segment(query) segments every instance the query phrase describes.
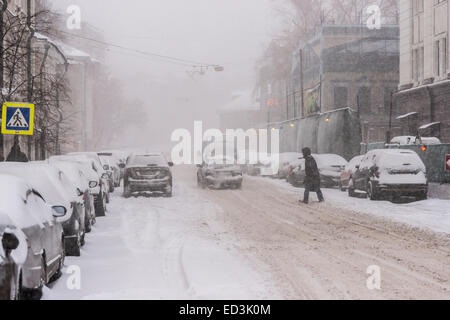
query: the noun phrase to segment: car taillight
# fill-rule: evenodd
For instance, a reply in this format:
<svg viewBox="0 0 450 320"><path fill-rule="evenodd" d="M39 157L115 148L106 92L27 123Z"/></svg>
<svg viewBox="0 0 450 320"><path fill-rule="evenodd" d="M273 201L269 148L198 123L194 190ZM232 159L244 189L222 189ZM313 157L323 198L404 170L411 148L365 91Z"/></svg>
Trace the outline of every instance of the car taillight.
<svg viewBox="0 0 450 320"><path fill-rule="evenodd" d="M27 240L26 238L27 248L30 249L31 247L31 243L28 238Z"/></svg>
<svg viewBox="0 0 450 320"><path fill-rule="evenodd" d="M85 201L87 192L85 192L82 197L82 200Z"/></svg>

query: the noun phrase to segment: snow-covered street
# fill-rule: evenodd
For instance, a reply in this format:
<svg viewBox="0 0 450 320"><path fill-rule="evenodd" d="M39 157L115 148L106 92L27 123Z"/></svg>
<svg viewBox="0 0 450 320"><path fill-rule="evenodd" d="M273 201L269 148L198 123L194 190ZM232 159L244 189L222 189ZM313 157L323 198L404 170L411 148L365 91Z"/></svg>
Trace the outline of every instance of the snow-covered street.
<svg viewBox="0 0 450 320"><path fill-rule="evenodd" d="M122 198L119 189L112 198L107 216L99 219L83 250L81 257L66 257L64 276L44 291L44 299L301 299L450 298L450 271L447 267L450 263L450 235L431 231L448 231L450 217L448 201L429 200L422 203L402 205L385 202L371 202L365 199L348 199L347 195L336 190L325 189L326 203L302 206L297 203L301 189L293 189L283 181L245 177L243 190L204 190L197 187L194 167L181 166L174 169L174 198ZM371 264L381 267L381 290L369 290L365 284L369 276L365 271ZM69 290L67 283L71 276L67 272L74 265L79 266L81 273L81 289ZM372 214L372 206L377 206L379 217ZM427 229L417 228L422 223Z"/></svg>
<svg viewBox="0 0 450 320"><path fill-rule="evenodd" d="M232 245L233 243L223 226L216 222L218 210L212 202L201 198L197 191L191 171L181 167L177 172L173 198L148 198L144 197L125 199L121 196L121 189L116 191L110 203L106 218L97 218L97 224L87 239L81 258L67 257L65 263L65 275L55 283L50 290L45 290L44 299L244 299L262 299L282 297L271 286L270 280L264 278L264 274L255 271ZM67 270L70 265L80 266L81 275L81 290L69 290L67 284L69 277Z"/></svg>

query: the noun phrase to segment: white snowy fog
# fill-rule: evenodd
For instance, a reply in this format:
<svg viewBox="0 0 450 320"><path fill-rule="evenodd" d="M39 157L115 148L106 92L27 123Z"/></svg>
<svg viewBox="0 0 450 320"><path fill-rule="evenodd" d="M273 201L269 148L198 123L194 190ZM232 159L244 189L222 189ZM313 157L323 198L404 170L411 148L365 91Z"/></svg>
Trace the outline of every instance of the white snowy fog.
<svg viewBox="0 0 450 320"><path fill-rule="evenodd" d="M165 319L227 318L229 301L208 308L202 300L268 299L242 312L276 317L282 308L270 300L450 299L450 65L449 42L450 0L0 0L0 300L180 300L182 305L164 304Z"/></svg>
<svg viewBox="0 0 450 320"><path fill-rule="evenodd" d="M90 41L85 44L105 50L106 63L112 77L119 79L122 92L126 98L123 102L131 105L137 101L141 102L135 107L149 115L144 130L141 125L138 131L139 135L127 136L119 135L112 146L145 147L151 146L165 150L169 149L171 132L177 128L192 129L194 120L202 120L207 127L219 127L218 110L231 100L233 92L252 89L255 79L255 61L260 55L271 34L276 30L277 20L271 0L232 0L228 1L214 0L154 0L150 1L134 0L127 1L111 0L58 0L52 2L53 7L63 14L72 3L78 5L81 11L82 24L86 23L102 36L105 42L137 50L135 51L106 46ZM207 64L224 66L224 72L216 72L210 67L204 75L199 74L200 68L193 67ZM192 61L192 63L152 56L145 53L152 53ZM125 122L132 124L136 119L132 113L128 113L121 118ZM78 32L83 35L83 29Z"/></svg>

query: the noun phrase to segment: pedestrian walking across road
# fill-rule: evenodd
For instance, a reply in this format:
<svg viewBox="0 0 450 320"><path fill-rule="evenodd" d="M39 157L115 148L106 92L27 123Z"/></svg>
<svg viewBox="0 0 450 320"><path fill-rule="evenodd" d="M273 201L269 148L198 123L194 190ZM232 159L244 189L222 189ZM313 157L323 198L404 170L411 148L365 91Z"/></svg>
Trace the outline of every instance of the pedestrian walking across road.
<svg viewBox="0 0 450 320"><path fill-rule="evenodd" d="M316 191L319 202L323 202L324 200L323 194L320 187L320 175L317 164L315 160L311 154L311 149L306 147L306 148L301 149L305 160L305 178L304 183L305 189L303 203L307 204L309 201L309 195L310 191Z"/></svg>
<svg viewBox="0 0 450 320"><path fill-rule="evenodd" d="M7 157L6 161L9 162L27 162L29 161L26 155L21 150L18 142L16 141L15 141L8 156Z"/></svg>

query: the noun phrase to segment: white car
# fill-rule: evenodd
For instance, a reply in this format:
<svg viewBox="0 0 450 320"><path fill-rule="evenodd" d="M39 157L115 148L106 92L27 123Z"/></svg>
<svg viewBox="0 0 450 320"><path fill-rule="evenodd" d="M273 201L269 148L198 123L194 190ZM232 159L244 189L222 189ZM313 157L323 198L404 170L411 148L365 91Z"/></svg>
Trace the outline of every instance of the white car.
<svg viewBox="0 0 450 320"><path fill-rule="evenodd" d="M392 149L380 149L369 151L363 158L360 165L355 167L357 170L353 173L349 183L348 191L350 196L355 196L355 190L365 191L371 200L377 200L387 196L414 196L419 200L423 200L427 198L428 185L426 175L426 169L424 164L416 152L410 150Z"/></svg>

